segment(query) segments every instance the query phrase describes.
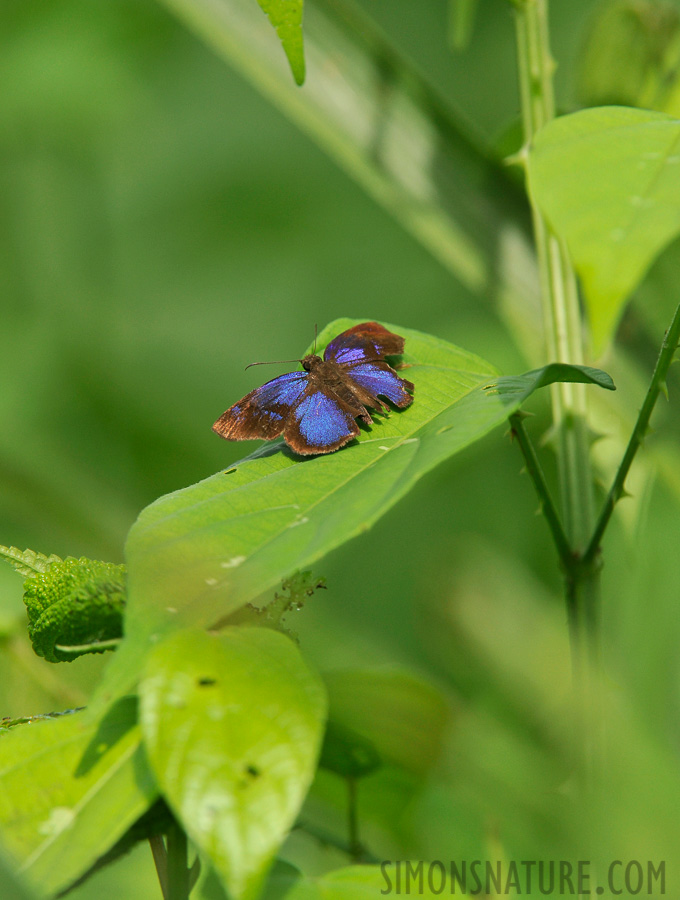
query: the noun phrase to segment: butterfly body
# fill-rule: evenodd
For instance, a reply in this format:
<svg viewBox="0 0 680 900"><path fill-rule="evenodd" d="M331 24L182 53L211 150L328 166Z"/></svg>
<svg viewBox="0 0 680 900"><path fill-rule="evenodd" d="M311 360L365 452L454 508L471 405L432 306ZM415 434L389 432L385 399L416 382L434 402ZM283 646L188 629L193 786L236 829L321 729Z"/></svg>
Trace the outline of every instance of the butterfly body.
<svg viewBox="0 0 680 900"><path fill-rule="evenodd" d="M259 438L271 439L282 435L289 446L298 454L307 455L328 453L338 449L360 433L357 417L367 424L373 423L368 407L384 413L389 409L377 395L383 396L399 409L412 404L413 383L399 377L383 357L402 354L405 340L374 322L366 322L345 331L330 342L322 357L312 353L300 360L303 370L280 376L252 391L224 413L213 425L213 430L225 439L236 440Z"/></svg>

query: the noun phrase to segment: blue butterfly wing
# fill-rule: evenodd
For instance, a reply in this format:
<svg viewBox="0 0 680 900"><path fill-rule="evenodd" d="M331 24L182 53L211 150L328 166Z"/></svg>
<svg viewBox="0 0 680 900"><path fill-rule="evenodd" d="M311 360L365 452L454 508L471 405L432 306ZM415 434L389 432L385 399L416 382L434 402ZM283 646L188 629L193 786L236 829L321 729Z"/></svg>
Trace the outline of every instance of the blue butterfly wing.
<svg viewBox="0 0 680 900"><path fill-rule="evenodd" d="M329 343L324 353L324 360L336 362L340 376L311 376L308 371L290 373L280 376L253 390L224 413L213 425L214 432L229 440L270 439L283 435L287 443L296 453L304 455L329 453L339 448L358 435L360 430L355 418L360 416L368 425L372 421L365 406L385 411L386 407L377 397L382 396L398 407L404 408L412 402L413 385L401 377L384 361L384 357L402 354L405 339L392 333L376 322L363 322L342 333Z"/></svg>
<svg viewBox="0 0 680 900"><path fill-rule="evenodd" d="M371 398L365 398L369 405L377 409L382 409L383 405L377 398L382 395L398 408L405 408L413 402L413 398L408 391L413 391L414 385L405 379L400 378L392 368L385 362L377 360L370 362L360 362L352 365L348 365L345 371L350 383L358 385L362 389L370 394Z"/></svg>
<svg viewBox="0 0 680 900"><path fill-rule="evenodd" d="M328 453L341 447L359 433L359 427L354 418L350 409L338 397L310 385L291 413L286 422L284 436L287 443L296 453L304 455Z"/></svg>
<svg viewBox="0 0 680 900"><path fill-rule="evenodd" d="M253 390L237 403L223 413L213 426L213 430L222 437L229 440L262 439L272 439L282 434L291 411L299 401L308 385L308 372L294 372L282 375Z"/></svg>
<svg viewBox="0 0 680 900"><path fill-rule="evenodd" d="M345 331L332 340L328 345L324 353L324 360L333 360L341 364L346 364L368 360L381 359L386 356L399 355L404 351L404 338L390 332L378 323L374 322L365 322Z"/></svg>

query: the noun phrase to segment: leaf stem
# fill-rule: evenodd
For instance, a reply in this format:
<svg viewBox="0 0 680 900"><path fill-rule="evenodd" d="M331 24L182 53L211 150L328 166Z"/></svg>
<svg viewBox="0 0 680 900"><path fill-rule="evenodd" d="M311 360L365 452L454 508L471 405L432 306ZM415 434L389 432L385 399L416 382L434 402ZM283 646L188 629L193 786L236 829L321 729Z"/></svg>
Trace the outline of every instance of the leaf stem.
<svg viewBox="0 0 680 900"><path fill-rule="evenodd" d="M521 413L516 413L510 416L510 422L513 436L516 438L524 457L527 471L532 480L541 504L541 510L548 524L564 570L568 572L573 562L573 552L554 503L533 445L523 423L523 417Z"/></svg>
<svg viewBox="0 0 680 900"><path fill-rule="evenodd" d="M354 862L358 862L361 858L363 853L363 849L359 839L358 828L357 789L357 778L350 776L346 778L348 793L348 837L350 854Z"/></svg>
<svg viewBox="0 0 680 900"><path fill-rule="evenodd" d="M168 891L167 900L188 900L190 892L190 871L187 864L188 856L188 844L186 835L179 823L175 822L169 828L167 834L167 883Z"/></svg>
<svg viewBox="0 0 680 900"><path fill-rule="evenodd" d="M168 900L168 888L167 853L162 835L158 834L149 837L149 842L159 882L164 900Z"/></svg>
<svg viewBox="0 0 680 900"><path fill-rule="evenodd" d="M649 387L625 452L613 482L604 503L590 540L582 556L582 564L587 565L593 562L599 554L601 541L617 502L625 495L625 480L635 456L647 433L650 419L660 393L665 389L666 378L680 340L680 305L678 305L670 325L665 335Z"/></svg>
<svg viewBox="0 0 680 900"><path fill-rule="evenodd" d="M380 859L371 853L364 845L360 844L354 848L350 847L349 843L339 838L333 834L310 823L302 821L298 821L294 827L298 830L304 832L324 846L328 847L332 847L340 851L349 857L355 862L374 865L379 863Z"/></svg>

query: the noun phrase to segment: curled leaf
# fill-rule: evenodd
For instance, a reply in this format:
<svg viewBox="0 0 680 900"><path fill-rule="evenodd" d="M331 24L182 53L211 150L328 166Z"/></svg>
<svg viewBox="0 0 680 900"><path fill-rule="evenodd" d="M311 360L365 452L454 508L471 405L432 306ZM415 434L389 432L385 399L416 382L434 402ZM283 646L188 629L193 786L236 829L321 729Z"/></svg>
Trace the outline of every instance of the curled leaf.
<svg viewBox="0 0 680 900"><path fill-rule="evenodd" d="M83 653L102 652L122 636L122 620L126 599L126 575L124 566L81 558L68 557L64 560L56 559L45 571L32 574L24 583L24 598L29 620L29 634L36 654L51 662L70 661Z"/></svg>

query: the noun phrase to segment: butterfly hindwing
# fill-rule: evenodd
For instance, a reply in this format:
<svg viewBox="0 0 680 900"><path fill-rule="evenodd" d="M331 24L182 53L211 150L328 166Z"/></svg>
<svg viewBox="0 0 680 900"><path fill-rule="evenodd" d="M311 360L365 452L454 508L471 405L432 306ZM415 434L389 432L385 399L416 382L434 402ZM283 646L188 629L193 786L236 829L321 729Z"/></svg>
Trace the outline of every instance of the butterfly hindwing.
<svg viewBox="0 0 680 900"><path fill-rule="evenodd" d="M360 362L347 366L346 373L350 383L359 387L370 394L370 398L364 399L372 408L383 409L384 405L378 400L378 396L383 396L398 408L404 408L412 404L413 398L409 392L414 389L413 384L405 379L400 378L397 374L386 362L379 360L367 362Z"/></svg>
<svg viewBox="0 0 680 900"><path fill-rule="evenodd" d="M308 384L308 373L303 371L284 374L253 390L237 403L223 413L213 426L213 430L222 437L231 440L256 439L272 439L282 434L290 411L301 398Z"/></svg>
<svg viewBox="0 0 680 900"><path fill-rule="evenodd" d="M387 356L400 355L404 349L404 338L392 333L376 322L366 322L353 327L340 334L328 344L324 353L324 360L333 360L341 364L347 364L368 359L377 359Z"/></svg>
<svg viewBox="0 0 680 900"><path fill-rule="evenodd" d="M327 453L339 448L359 433L359 428L349 408L341 399L310 384L307 389L290 414L285 425L284 437L289 446L298 454L305 455Z"/></svg>

